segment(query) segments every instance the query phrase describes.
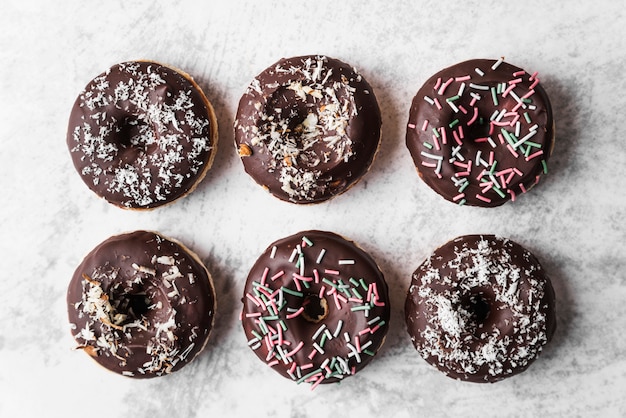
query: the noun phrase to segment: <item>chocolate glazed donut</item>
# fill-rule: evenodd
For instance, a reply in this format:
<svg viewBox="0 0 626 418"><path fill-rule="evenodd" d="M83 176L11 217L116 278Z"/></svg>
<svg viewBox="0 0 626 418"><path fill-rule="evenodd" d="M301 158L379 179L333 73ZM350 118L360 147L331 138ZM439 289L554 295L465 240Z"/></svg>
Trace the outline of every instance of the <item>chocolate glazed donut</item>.
<svg viewBox="0 0 626 418"><path fill-rule="evenodd" d="M325 56L301 56L281 60L266 69L253 80L240 100L235 123L235 141L246 172L259 184L280 199L296 203L315 203L327 200L346 191L367 172L379 147L381 131L381 114L372 88L356 70L345 63Z"/></svg>
<svg viewBox="0 0 626 418"><path fill-rule="evenodd" d="M190 193L202 179L212 164L217 144L217 122L212 106L200 88L188 74L154 62L138 61L117 64L92 80L78 96L71 112L67 136L67 144L76 169L87 186L100 197L117 206L130 209L150 209L170 203Z"/></svg>
<svg viewBox="0 0 626 418"><path fill-rule="evenodd" d="M496 382L525 371L552 338L556 328L555 311L555 295L550 281L536 258L524 248L510 240L490 235L471 235L457 238L437 249L414 273L405 304L405 312L408 331L417 350L424 359L450 377L470 382Z"/></svg>
<svg viewBox="0 0 626 418"><path fill-rule="evenodd" d="M337 382L358 372L370 362L383 344L387 333L390 313L387 285L381 272L372 258L352 242L330 232L318 231L304 231L277 241L270 245L251 268L244 290L242 321L248 344L258 357L280 374L299 383L310 383L312 390L320 384Z"/></svg>
<svg viewBox="0 0 626 418"><path fill-rule="evenodd" d="M531 74L502 60L475 59L458 64L438 72L425 82L413 99L407 126L406 143L419 174L426 184L447 200L460 204L487 207L499 206L532 188L547 171L547 162L552 152L554 141L554 124L551 106L547 94L540 84L536 73Z"/></svg>
<svg viewBox="0 0 626 418"><path fill-rule="evenodd" d="M125 376L140 378L156 377L177 371L194 359L206 345L213 325L215 306L215 295L211 276L197 256L180 243L152 232L136 231L109 238L92 250L77 268L68 287L67 299L69 318L78 347L107 369Z"/></svg>

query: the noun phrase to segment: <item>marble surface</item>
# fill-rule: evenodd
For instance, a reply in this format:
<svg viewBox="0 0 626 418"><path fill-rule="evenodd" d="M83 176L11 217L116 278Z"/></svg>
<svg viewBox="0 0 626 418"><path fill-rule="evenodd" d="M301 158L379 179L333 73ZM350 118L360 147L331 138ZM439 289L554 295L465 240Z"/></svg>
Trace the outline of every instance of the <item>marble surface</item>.
<svg viewBox="0 0 626 418"><path fill-rule="evenodd" d="M556 2L434 1L359 2L242 1L214 2L70 2L4 1L0 18L0 184L2 192L0 211L1 296L0 307L0 417L32 416L145 417L169 416L361 416L626 416L626 364L626 199L623 194L626 150L620 126L626 103L624 8L612 0ZM256 256L273 240L309 228L329 229L358 241L379 263L389 283L393 311L387 342L375 360L360 373L338 384L315 389L287 381L258 361L247 346L238 318L244 279ZM491 386L454 382L426 364L413 349L403 321L403 302L412 271L436 246L465 233L494 233L512 238L535 252L552 278L558 301L558 330L552 342L527 372ZM551 98L556 119L557 141L549 172L537 188L514 203L493 209L458 207L436 196L416 175L403 140L410 101L422 82L438 69L469 58L502 56L523 68L537 70ZM122 211L93 196L74 171L64 142L69 111L79 91L93 77L117 62L140 58L153 59L184 69L197 80L215 106L220 126L220 147L213 169L195 192L174 205L144 213ZM83 353L74 350L66 314L65 295L69 278L85 253L110 235L145 227L179 239L199 254L214 275L219 303L216 327L206 350L190 365L172 376L143 381L119 377L101 369ZM286 204L268 195L245 174L234 150L232 124L239 98L254 75L281 57L311 53L332 55L356 66L373 86L383 112L383 143L369 174L349 192L329 202L305 207Z"/></svg>

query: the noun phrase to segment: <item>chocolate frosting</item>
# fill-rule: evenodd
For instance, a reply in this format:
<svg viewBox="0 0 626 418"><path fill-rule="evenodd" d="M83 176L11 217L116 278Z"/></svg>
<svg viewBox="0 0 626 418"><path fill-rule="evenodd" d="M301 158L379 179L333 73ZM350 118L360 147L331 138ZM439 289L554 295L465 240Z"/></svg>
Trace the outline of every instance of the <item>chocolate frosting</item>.
<svg viewBox="0 0 626 418"><path fill-rule="evenodd" d="M324 56L301 56L280 60L262 72L253 80L240 100L235 123L235 141L246 172L257 182L279 199L296 203L314 203L324 201L345 191L365 174L373 161L380 142L381 114L372 88L356 70L344 62Z"/></svg>
<svg viewBox="0 0 626 418"><path fill-rule="evenodd" d="M191 361L206 345L213 323L215 304L215 295L210 275L197 256L179 243L152 232L136 231L109 238L92 250L77 268L68 287L67 300L72 333L80 347L105 368L125 376L140 378L160 376L178 370Z"/></svg>
<svg viewBox="0 0 626 418"><path fill-rule="evenodd" d="M554 140L554 124L551 106L548 97L537 76L500 60L473 59L447 68L435 74L425 82L412 101L406 135L406 143L421 178L435 191L449 201L475 206L492 207L501 205L533 187L547 170L547 162L552 151Z"/></svg>
<svg viewBox="0 0 626 418"><path fill-rule="evenodd" d="M555 295L550 281L535 256L514 241L490 235L470 235L457 238L440 247L414 272L405 305L406 324L416 349L424 359L451 378L474 382L495 382L522 372L529 367L552 337L556 329L555 308Z"/></svg>
<svg viewBox="0 0 626 418"><path fill-rule="evenodd" d="M67 143L76 169L91 190L111 203L123 208L146 209L157 207L173 201L192 191L211 165L217 141L217 124L210 104L200 89L189 76L157 63L140 61L117 64L92 80L79 95L70 114Z"/></svg>
<svg viewBox="0 0 626 418"><path fill-rule="evenodd" d="M275 242L268 247L251 268L244 290L242 321L248 344L259 358L282 375L295 381L311 383L313 388L319 384L336 382L359 371L370 362L383 343L388 329L390 311L387 285L381 272L372 258L353 243L333 233L321 231L304 231Z"/></svg>

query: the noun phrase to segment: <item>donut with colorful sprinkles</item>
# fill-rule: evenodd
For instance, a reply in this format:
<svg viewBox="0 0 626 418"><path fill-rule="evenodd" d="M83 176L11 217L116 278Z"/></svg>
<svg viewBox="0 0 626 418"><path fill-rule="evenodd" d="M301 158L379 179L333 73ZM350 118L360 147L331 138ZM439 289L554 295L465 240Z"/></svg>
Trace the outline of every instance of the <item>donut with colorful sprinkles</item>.
<svg viewBox="0 0 626 418"><path fill-rule="evenodd" d="M273 242L258 259L249 272L243 296L242 323L249 346L261 360L285 377L300 383L310 383L313 390L320 384L337 382L358 372L372 360L385 341L390 315L388 289L382 273L373 259L353 242L331 232L312 230L299 233Z"/></svg>
<svg viewBox="0 0 626 418"><path fill-rule="evenodd" d="M478 59L469 60L439 71L424 83L412 100L406 134L406 143L419 175L429 187L447 200L458 204L485 207L499 206L530 190L548 170L547 162L553 150L555 129L550 101L536 73L529 73L500 59L496 60Z"/></svg>
<svg viewBox="0 0 626 418"><path fill-rule="evenodd" d="M414 272L405 303L405 314L408 331L419 354L429 363L451 378L478 383L493 383L523 372L532 364L552 337L556 329L555 296L551 281L535 256L520 245L508 239L491 235L469 235L459 237L438 248Z"/></svg>

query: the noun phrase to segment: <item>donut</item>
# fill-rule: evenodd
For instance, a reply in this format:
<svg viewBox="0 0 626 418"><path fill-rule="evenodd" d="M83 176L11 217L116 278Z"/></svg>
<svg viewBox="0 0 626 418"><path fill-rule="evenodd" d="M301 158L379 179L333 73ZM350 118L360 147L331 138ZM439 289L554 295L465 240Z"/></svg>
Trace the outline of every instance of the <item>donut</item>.
<svg viewBox="0 0 626 418"><path fill-rule="evenodd" d="M68 314L73 336L79 348L108 370L133 378L150 378L169 374L180 369L194 359L205 347L213 327L216 298L211 276L196 254L177 241L149 231L137 231L110 237L94 248L84 259L75 271L68 287L67 298Z"/></svg>
<svg viewBox="0 0 626 418"><path fill-rule="evenodd" d="M463 381L482 383L493 383L523 372L537 357L555 333L555 294L549 278L534 255L520 245L508 239L489 235L468 235L456 238L437 249L414 271L405 304L405 315L407 327L415 348L425 360L449 377Z"/></svg>
<svg viewBox="0 0 626 418"><path fill-rule="evenodd" d="M192 192L211 166L217 147L217 121L212 106L200 88L189 75L164 65L148 61L130 61L115 65L89 82L76 99L70 114L67 136L67 143L74 166L87 186L100 197L117 206L130 209L150 209L170 203Z"/></svg>
<svg viewBox="0 0 626 418"><path fill-rule="evenodd" d="M496 60L475 59L460 63L440 71L425 82L412 101L406 133L406 143L419 175L430 188L447 200L458 204L485 207L499 206L530 190L548 170L547 162L552 152L554 141L554 121L549 99L536 73L529 73L500 59Z"/></svg>
<svg viewBox="0 0 626 418"><path fill-rule="evenodd" d="M381 113L372 88L355 69L342 61L324 56L311 55L281 59L254 78L240 99L235 122L235 144L246 172L260 185L281 200L296 203L319 203L345 192L367 172L379 148L381 132Z"/></svg>
<svg viewBox="0 0 626 418"><path fill-rule="evenodd" d="M320 384L333 383L355 374L370 362L384 343L388 328L390 313L388 289L382 273L373 259L353 242L331 232L312 230L299 233L273 242L257 260L248 275L243 296L242 323L248 345L260 359L281 375L298 383L310 383L312 391Z"/></svg>

